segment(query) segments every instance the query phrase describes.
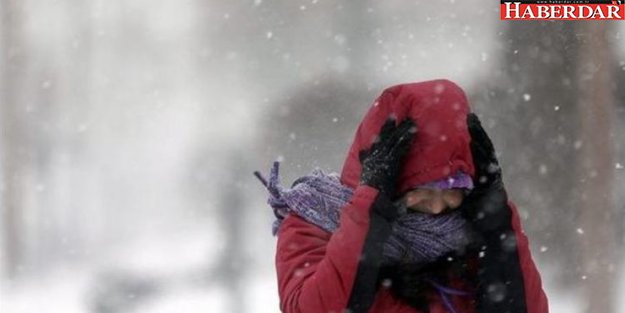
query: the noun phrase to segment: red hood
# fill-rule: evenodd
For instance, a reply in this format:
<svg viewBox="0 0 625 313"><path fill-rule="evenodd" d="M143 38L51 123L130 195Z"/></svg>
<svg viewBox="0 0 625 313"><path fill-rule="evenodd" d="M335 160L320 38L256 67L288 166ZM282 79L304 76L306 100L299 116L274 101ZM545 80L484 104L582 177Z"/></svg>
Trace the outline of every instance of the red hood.
<svg viewBox="0 0 625 313"><path fill-rule="evenodd" d="M409 116L415 121L418 129L399 179L398 191L400 194L422 184L447 177L459 170L474 177L474 168L469 145L470 137L466 122L467 115L470 111L466 96L461 88L451 81L442 79L423 82L403 84L390 87L384 90L364 117L357 130L343 167L341 177L342 183L354 188L358 185L361 171L361 166L358 156L360 150L368 149L386 119L392 114L400 121Z"/></svg>

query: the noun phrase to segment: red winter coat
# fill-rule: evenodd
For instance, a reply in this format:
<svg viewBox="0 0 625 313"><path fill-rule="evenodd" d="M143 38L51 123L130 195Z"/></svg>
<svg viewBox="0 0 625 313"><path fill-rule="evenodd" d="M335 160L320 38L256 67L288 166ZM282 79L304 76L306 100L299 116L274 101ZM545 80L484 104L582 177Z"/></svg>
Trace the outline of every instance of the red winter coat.
<svg viewBox="0 0 625 313"><path fill-rule="evenodd" d="M474 176L474 169L469 145L470 139L466 122L466 117L470 110L464 92L455 84L447 80L435 80L425 82L397 85L384 90L368 112L359 126L343 167L341 181L355 190L352 198L341 211L340 226L334 233L329 233L293 214L289 214L283 221L278 234L276 262L281 310L285 313L341 313L348 309L352 312L383 312L420 313L392 294L389 288L375 285L378 271L374 264L382 257L382 243L390 232L390 222L377 213L376 207L388 205L386 198L379 196L377 190L368 186L358 185L361 169L357 152L369 148L373 139L389 115L393 114L400 120L410 116L416 123L418 131L398 182L400 193L416 186L445 177L459 170ZM530 254L527 238L523 232L515 205L509 202L512 213L510 232L516 234L517 248L510 264L502 265L506 273L519 273L506 279L510 290L517 298L513 301L524 302L522 311L529 313L548 313L547 299L542 288L540 276ZM475 299L453 295L452 300L457 312L468 313L477 312ZM430 313L448 313L441 299L436 292L429 292L428 297ZM452 279L451 286L461 289L470 289L462 279Z"/></svg>

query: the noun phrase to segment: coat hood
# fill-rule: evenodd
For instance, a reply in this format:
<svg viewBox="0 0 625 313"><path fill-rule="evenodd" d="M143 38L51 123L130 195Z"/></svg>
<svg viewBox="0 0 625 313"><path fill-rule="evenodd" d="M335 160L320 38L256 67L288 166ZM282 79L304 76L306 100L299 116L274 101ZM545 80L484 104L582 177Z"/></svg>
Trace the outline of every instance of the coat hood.
<svg viewBox="0 0 625 313"><path fill-rule="evenodd" d="M436 180L442 179L461 171L474 177L475 173L470 147L470 136L466 121L470 108L464 91L457 85L449 80L441 79L429 81L396 85L385 89L371 107L358 127L342 169L341 182L355 189L359 182L361 171L361 166L358 155L360 150L369 149L387 118L394 116L400 121L409 116L416 122L417 132L407 156L398 181L398 194L401 194L420 185Z"/></svg>

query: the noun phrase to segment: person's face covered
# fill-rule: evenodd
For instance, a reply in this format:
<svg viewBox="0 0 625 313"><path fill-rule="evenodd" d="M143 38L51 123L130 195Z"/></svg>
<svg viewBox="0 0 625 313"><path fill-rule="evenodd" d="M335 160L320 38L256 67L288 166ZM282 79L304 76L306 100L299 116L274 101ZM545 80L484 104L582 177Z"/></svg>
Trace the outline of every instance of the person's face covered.
<svg viewBox="0 0 625 313"><path fill-rule="evenodd" d="M403 202L409 210L430 214L438 214L451 211L459 207L463 200L467 189L460 188L446 189L424 188L417 188L410 191L406 192L402 198Z"/></svg>

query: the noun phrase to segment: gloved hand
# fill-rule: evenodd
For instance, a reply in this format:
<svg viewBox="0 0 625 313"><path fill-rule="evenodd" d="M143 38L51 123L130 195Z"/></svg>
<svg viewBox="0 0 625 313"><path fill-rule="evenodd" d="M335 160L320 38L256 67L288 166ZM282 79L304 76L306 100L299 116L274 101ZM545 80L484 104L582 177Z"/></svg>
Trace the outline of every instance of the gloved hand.
<svg viewBox="0 0 625 313"><path fill-rule="evenodd" d="M476 171L476 178L474 182L474 189L463 202L463 214L473 225L478 232L485 234L491 234L500 231L504 231L511 218L511 211L507 204L508 199L502 179L501 169L497 160L492 142L482 127L478 118L474 113L470 113L467 118L467 122L471 138L471 150Z"/></svg>
<svg viewBox="0 0 625 313"><path fill-rule="evenodd" d="M359 158L362 166L362 170L360 180L361 184L370 186L377 189L389 199L393 200L395 196L397 179L400 173L402 167L403 159L409 150L413 139L417 129L414 122L409 118L404 119L400 124L396 126L396 120L390 117L382 127L380 132L376 140L369 149L360 151Z"/></svg>
<svg viewBox="0 0 625 313"><path fill-rule="evenodd" d="M508 198L502 180L501 170L491 141L482 127L478 118L473 114L468 114L467 123L472 140L471 149L476 170L475 188L463 202L463 214L471 223L480 241L480 256L478 260L478 267L476 299L476 312L505 312L516 313L527 312L523 274L517 249L517 237L512 225L512 209L508 204Z"/></svg>

